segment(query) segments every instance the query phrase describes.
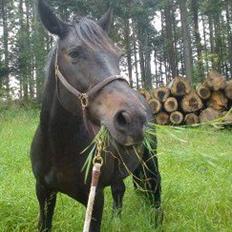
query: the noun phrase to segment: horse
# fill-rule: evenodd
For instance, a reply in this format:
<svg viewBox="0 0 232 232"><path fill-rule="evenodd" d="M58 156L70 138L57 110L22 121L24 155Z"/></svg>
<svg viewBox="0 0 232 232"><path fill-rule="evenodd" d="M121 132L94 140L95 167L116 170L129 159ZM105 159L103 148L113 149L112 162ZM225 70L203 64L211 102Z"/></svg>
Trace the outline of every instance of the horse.
<svg viewBox="0 0 232 232"><path fill-rule="evenodd" d="M132 173L136 188L141 185L153 197L153 203L156 208L160 207L160 177L157 159L145 149L141 149L140 156L136 155L133 147L142 143L144 136L144 129L148 122L152 120L152 113L145 99L129 86L127 82L120 74L119 63L121 51L109 38L108 33L112 20L112 9L108 10L97 22L87 17L78 18L71 23L63 22L54 12L45 0L38 0L38 10L42 23L48 31L57 37L56 46L51 50L48 60L46 78L40 115L40 121L33 139L30 153L33 173L36 181L36 194L39 204L40 213L38 227L39 231L50 231L52 227L52 222L56 201L56 196L58 192L64 193L86 206L90 187L91 175L85 181L85 174L82 169L88 155L84 150L91 142L102 126L106 127L112 139L119 149L114 149L112 145L107 148L108 152L103 156L104 162L95 200L90 228L91 232L100 232L104 200L103 189L107 186L111 186L113 201L113 207L116 211L121 209L125 186L123 179ZM144 171L141 160L146 163L148 170ZM143 185L146 177L148 184Z"/></svg>

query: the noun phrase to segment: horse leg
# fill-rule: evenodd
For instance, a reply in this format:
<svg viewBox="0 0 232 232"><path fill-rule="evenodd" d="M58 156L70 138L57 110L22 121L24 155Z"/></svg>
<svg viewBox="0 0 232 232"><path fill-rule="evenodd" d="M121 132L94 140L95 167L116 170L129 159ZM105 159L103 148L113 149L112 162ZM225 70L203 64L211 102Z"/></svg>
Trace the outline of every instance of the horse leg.
<svg viewBox="0 0 232 232"><path fill-rule="evenodd" d="M145 149L142 162L138 168L134 171L133 176L133 180L135 188L139 186L143 189L151 201L156 210L155 215L155 219L156 225L161 224L162 222L163 217L163 213L161 207L161 179L159 170L158 161L157 157L152 154L151 154Z"/></svg>
<svg viewBox="0 0 232 232"><path fill-rule="evenodd" d="M155 155L152 159L148 154L148 157L145 157L144 163L145 161L146 163L147 168L145 167L144 166L145 178L148 178L148 180L145 180L145 184L149 194L154 206L157 208L159 208L161 204L161 178L158 166L158 160L156 156Z"/></svg>
<svg viewBox="0 0 232 232"><path fill-rule="evenodd" d="M38 228L39 232L46 232L51 231L52 223L52 219L56 202L56 193L48 189L43 185L37 182L36 185L36 192L37 198L39 202L40 210L40 215L39 219Z"/></svg>
<svg viewBox="0 0 232 232"><path fill-rule="evenodd" d="M103 190L98 190L96 194L93 210L91 222L90 227L90 232L100 232L101 223L103 210L104 204L104 195Z"/></svg>
<svg viewBox="0 0 232 232"><path fill-rule="evenodd" d="M161 179L159 171L158 162L158 160L156 156L152 156L145 148L145 150L144 154L142 158L142 162L139 166L133 173L133 180L135 188L139 186L145 191L151 200L153 204L156 208L159 208L161 203Z"/></svg>
<svg viewBox="0 0 232 232"><path fill-rule="evenodd" d="M120 216L122 208L123 201L123 197L126 189L125 186L125 185L122 179L118 180L120 181L114 182L111 186L111 190L113 198L113 213L114 215L118 215Z"/></svg>

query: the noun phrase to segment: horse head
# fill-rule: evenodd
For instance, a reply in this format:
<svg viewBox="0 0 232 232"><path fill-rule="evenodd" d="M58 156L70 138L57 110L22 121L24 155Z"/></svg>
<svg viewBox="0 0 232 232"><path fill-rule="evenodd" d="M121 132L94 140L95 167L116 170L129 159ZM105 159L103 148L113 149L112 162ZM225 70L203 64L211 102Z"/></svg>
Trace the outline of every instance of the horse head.
<svg viewBox="0 0 232 232"><path fill-rule="evenodd" d="M38 5L40 17L42 22L48 31L58 37L57 43L54 73L58 68L58 73L71 88L77 91L76 95L69 91L64 84L59 84L59 96L60 102L65 109L75 114L79 114L82 109L86 110L88 119L92 125L98 126L103 125L108 129L111 135L119 144L127 146L137 144L142 142L144 134L144 129L148 120L151 118L151 113L143 98L124 81L119 77L120 73L119 64L121 53L120 49L112 42L108 36L108 32L112 21L112 10L110 9L104 14L100 20L96 22L86 17L80 18L76 21L69 23L64 22L56 16L44 0L40 0ZM97 90L92 93L88 98L88 104L86 109L83 109L83 102L77 98L78 93L88 93L97 86Z"/></svg>

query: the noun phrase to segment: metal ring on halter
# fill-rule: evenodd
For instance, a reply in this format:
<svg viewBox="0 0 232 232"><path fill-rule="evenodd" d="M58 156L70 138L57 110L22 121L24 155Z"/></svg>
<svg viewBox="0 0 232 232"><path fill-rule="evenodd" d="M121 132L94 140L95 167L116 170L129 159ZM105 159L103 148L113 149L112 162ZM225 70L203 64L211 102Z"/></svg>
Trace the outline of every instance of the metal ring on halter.
<svg viewBox="0 0 232 232"><path fill-rule="evenodd" d="M55 76L57 79L58 76L59 68L57 64L55 66Z"/></svg>
<svg viewBox="0 0 232 232"><path fill-rule="evenodd" d="M99 166L102 166L104 161L102 157L98 155L94 157L93 160L93 164L97 163L101 165Z"/></svg>
<svg viewBox="0 0 232 232"><path fill-rule="evenodd" d="M84 108L88 107L89 103L89 101L87 93L82 93L79 98L82 106L82 108Z"/></svg>

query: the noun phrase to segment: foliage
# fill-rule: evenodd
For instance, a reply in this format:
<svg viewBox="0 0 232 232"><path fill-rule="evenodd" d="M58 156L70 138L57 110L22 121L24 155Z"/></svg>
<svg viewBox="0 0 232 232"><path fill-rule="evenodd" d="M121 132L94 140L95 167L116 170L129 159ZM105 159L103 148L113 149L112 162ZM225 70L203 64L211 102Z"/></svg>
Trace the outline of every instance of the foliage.
<svg viewBox="0 0 232 232"><path fill-rule="evenodd" d="M150 88L154 86L166 84L176 75L182 75L189 74L188 78L194 83L204 78L204 74L212 67L223 74L229 79L232 75L232 8L231 1L213 0L191 0L185 1L177 0L173 1L167 0L158 1L150 0L117 1L107 0L71 0L67 1L53 0L47 0L63 20L70 22L77 16L83 16L87 15L97 20L102 16L109 6L113 7L115 24L110 35L117 44L122 47L125 52L121 64L122 70L128 74L131 86L139 88L141 87ZM9 97L24 99L35 98L40 102L44 78L43 70L47 54L54 44L54 38L45 31L39 20L36 1L28 0L22 0L16 1L8 0L1 2L1 21L0 26L2 30L0 47L0 90L2 98ZM186 12L182 12L181 5L186 2ZM4 38L4 34L9 34L8 38ZM192 54L192 59L189 59L188 54ZM8 85L18 88L7 88ZM188 22L187 26L182 24ZM4 82L1 80L4 75ZM15 84L15 77L18 82Z"/></svg>

